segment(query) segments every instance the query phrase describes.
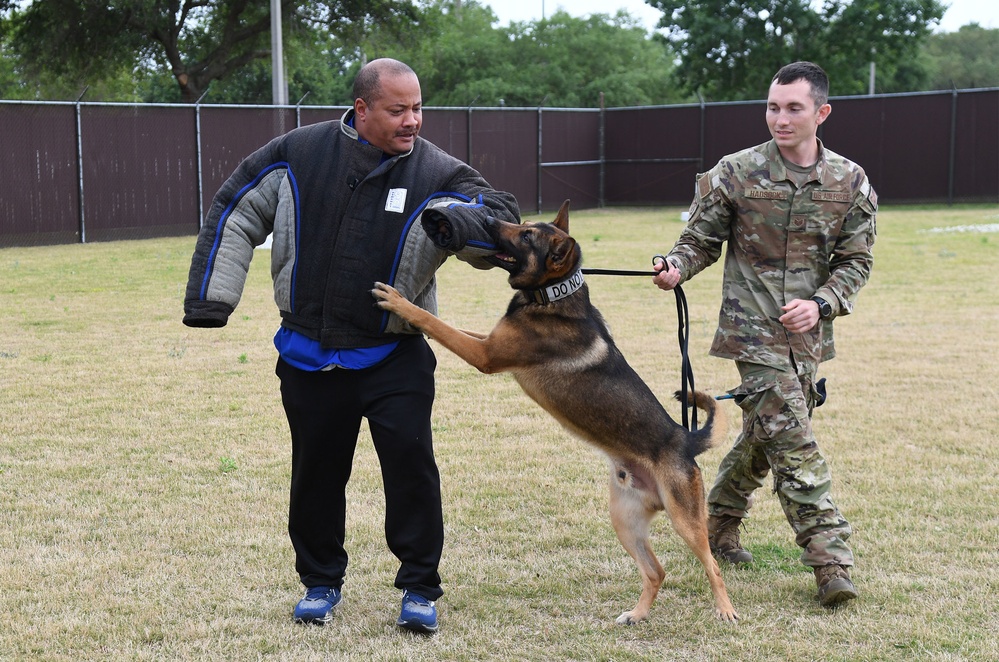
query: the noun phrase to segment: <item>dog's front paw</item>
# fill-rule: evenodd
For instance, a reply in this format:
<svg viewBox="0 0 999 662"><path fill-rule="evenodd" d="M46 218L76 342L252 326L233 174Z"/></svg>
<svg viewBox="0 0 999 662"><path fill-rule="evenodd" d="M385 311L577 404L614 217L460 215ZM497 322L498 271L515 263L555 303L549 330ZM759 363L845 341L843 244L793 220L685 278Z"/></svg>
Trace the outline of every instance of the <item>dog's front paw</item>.
<svg viewBox="0 0 999 662"><path fill-rule="evenodd" d="M403 299L402 295L393 287L377 281L371 291L372 296L376 299L376 305L382 309L394 312L398 306L398 302Z"/></svg>

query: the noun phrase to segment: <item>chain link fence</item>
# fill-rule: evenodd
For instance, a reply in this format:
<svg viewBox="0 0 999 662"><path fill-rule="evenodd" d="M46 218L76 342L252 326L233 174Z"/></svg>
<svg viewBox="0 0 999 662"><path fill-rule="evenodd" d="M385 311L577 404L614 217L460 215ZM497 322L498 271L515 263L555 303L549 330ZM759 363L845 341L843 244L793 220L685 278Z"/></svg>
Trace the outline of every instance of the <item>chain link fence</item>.
<svg viewBox="0 0 999 662"><path fill-rule="evenodd" d="M195 234L216 190L242 158L272 138L301 125L340 118L344 107L200 105L0 101L0 141L5 155L0 164L0 247L117 240ZM549 211L570 198L575 209L632 205L688 205L696 176L724 155L770 139L764 120L765 101L604 109L498 108L425 108L422 136L476 168L497 188L514 192L524 210ZM911 94L833 98L833 116L821 127L820 136L829 148L863 165L883 201L894 203L999 202L999 88Z"/></svg>

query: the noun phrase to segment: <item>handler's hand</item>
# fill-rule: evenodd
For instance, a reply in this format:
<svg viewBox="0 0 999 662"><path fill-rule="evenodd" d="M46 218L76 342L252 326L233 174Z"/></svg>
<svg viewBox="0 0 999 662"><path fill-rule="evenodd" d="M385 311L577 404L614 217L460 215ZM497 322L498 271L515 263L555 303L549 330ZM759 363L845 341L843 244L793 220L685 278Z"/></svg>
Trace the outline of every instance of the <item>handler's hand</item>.
<svg viewBox="0 0 999 662"><path fill-rule="evenodd" d="M668 291L674 289L679 283L681 279L680 270L670 265L664 260L656 260L652 268L658 273L653 278L653 283L657 285L661 290Z"/></svg>
<svg viewBox="0 0 999 662"><path fill-rule="evenodd" d="M817 303L811 300L794 299L781 308L786 312L778 319L787 330L793 333L804 333L814 328L820 319L818 305Z"/></svg>

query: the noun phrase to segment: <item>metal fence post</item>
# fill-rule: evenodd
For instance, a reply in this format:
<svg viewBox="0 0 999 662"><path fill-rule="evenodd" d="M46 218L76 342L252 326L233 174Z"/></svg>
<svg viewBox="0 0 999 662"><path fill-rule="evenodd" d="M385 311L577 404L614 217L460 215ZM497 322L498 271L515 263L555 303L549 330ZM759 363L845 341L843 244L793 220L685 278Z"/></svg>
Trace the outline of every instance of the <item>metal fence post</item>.
<svg viewBox="0 0 999 662"><path fill-rule="evenodd" d="M200 229L204 221L203 198L202 159L201 124L201 111L200 106L202 99L207 95L208 89L198 99L195 104L196 136L197 188L198 218L198 227Z"/></svg>
<svg viewBox="0 0 999 662"><path fill-rule="evenodd" d="M543 162L542 155L542 127L543 119L542 115L543 107L539 106L537 110L537 213L541 215L543 202L542 193L542 166Z"/></svg>
<svg viewBox="0 0 999 662"><path fill-rule="evenodd" d="M601 91L599 95L600 109L598 138L599 142L598 149L599 156L598 207L603 209L606 205L605 194L606 158L606 140L605 136L606 120L605 94Z"/></svg>
<svg viewBox="0 0 999 662"><path fill-rule="evenodd" d="M89 88L87 85L81 93L75 103L76 138L76 142L78 177L78 193L79 199L78 204L80 239L80 243L86 243L86 229L84 195L84 182L82 146L81 100Z"/></svg>
<svg viewBox="0 0 999 662"><path fill-rule="evenodd" d="M475 167L473 160L472 131L472 119L473 107L479 96L478 94L469 104L466 109L467 117L466 135L467 149L467 157L466 161L469 166Z"/></svg>
<svg viewBox="0 0 999 662"><path fill-rule="evenodd" d="M700 139L698 161L698 173L704 172L705 142L706 105L703 97L698 90L697 96L699 100L700 114L699 141Z"/></svg>
<svg viewBox="0 0 999 662"><path fill-rule="evenodd" d="M302 103L305 99L310 93L310 91L306 91L304 95L299 99L296 105L296 128L301 128L301 107Z"/></svg>
<svg viewBox="0 0 999 662"><path fill-rule="evenodd" d="M958 91L952 82L951 122L950 127L949 157L948 170L948 181L947 202L948 206L953 206L955 161L956 146Z"/></svg>

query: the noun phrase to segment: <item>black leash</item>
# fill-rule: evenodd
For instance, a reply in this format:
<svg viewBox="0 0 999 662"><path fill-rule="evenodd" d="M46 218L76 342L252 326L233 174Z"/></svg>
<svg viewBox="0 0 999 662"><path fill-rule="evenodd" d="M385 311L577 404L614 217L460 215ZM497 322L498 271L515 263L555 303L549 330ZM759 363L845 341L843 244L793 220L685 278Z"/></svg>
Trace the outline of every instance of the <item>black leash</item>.
<svg viewBox="0 0 999 662"><path fill-rule="evenodd" d="M685 428L692 431L697 430L697 409L689 400L694 390L694 378L688 352L690 328L687 300L681 287L677 285L673 290L675 295L678 319L678 339L681 356L681 389L682 423ZM637 271L589 268L580 269L584 275L646 276L653 277L659 272L651 271ZM669 270L669 264L662 255L657 255L653 257L653 265L658 260L662 260ZM688 417L688 409L692 410Z"/></svg>
<svg viewBox="0 0 999 662"><path fill-rule="evenodd" d="M593 268L584 268L580 269L584 275L606 275L629 276L645 276L654 277L658 273L653 271L635 271Z"/></svg>

